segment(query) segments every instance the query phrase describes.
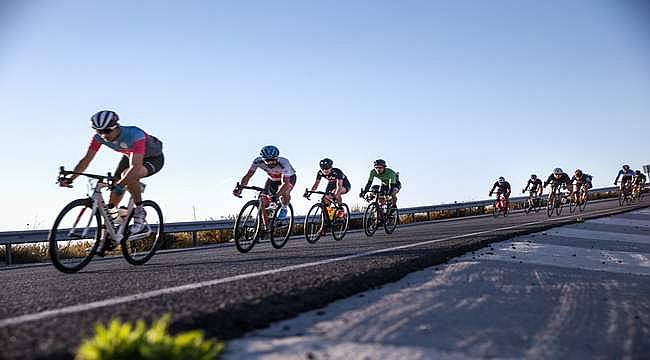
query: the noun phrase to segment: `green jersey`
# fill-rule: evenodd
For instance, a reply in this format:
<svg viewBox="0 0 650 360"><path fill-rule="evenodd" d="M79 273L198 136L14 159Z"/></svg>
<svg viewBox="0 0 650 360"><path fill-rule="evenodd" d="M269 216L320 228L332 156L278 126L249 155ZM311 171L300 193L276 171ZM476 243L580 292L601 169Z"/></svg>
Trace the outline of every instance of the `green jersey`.
<svg viewBox="0 0 650 360"><path fill-rule="evenodd" d="M397 175L393 170L389 168L385 168L383 172L379 175L376 170L372 169L369 176L368 183L372 182L374 178L378 178L382 183L382 185L391 186L389 185L397 183Z"/></svg>

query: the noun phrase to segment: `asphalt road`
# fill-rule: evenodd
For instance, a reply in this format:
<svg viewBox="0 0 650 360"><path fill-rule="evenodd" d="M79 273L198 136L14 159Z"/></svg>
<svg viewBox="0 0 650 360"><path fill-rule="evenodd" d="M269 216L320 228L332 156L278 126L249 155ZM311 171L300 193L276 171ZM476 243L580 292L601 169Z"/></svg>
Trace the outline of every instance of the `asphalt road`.
<svg viewBox="0 0 650 360"><path fill-rule="evenodd" d="M172 314L172 331L201 328L210 336L226 339L237 337L245 332L352 295L399 279L411 272L445 262L468 251L475 250L489 243L563 224L575 223L575 216L549 218L541 212L535 215L516 213L506 218L479 217L399 227L393 235L377 234L370 239L361 233L350 233L343 241L335 242L329 235L312 246L301 238L292 239L284 249L275 250L267 243L258 244L249 254L239 254L232 244L221 246L157 254L147 265L139 267L128 265L122 258L94 261L80 273L71 275L59 273L51 266L20 266L0 270L0 358L70 358L82 338L92 333L93 326L97 321L106 322L115 316L127 320L159 318L164 313ZM650 205L647 197L641 204L622 208L614 201L591 203L582 217L597 217Z"/></svg>

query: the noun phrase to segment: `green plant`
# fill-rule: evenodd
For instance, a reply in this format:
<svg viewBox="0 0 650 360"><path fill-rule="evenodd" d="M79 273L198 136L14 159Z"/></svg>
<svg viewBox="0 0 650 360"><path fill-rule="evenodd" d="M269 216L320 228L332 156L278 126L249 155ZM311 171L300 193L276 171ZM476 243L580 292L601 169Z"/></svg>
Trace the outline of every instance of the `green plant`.
<svg viewBox="0 0 650 360"><path fill-rule="evenodd" d="M167 332L171 318L169 314L156 321L147 329L144 320L138 320L134 327L131 323L124 323L117 319L112 320L107 326L98 323L95 328L95 336L83 342L79 348L76 356L76 360L121 360L158 359L163 360L198 359L203 360L216 359L223 350L225 344L209 340L205 340L202 332L197 330L181 333L175 336L171 336Z"/></svg>

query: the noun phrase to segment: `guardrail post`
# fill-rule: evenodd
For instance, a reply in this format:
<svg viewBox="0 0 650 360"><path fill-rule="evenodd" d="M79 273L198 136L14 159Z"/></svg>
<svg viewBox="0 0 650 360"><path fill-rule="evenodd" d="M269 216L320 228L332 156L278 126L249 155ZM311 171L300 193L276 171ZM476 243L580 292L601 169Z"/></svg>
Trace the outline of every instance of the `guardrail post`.
<svg viewBox="0 0 650 360"><path fill-rule="evenodd" d="M12 263L11 244L5 244L5 251L6 265L11 265Z"/></svg>
<svg viewBox="0 0 650 360"><path fill-rule="evenodd" d="M192 246L195 247L198 245L197 233L198 232L194 231L192 233Z"/></svg>
<svg viewBox="0 0 650 360"><path fill-rule="evenodd" d="M431 221L431 213L429 210L427 213L427 221Z"/></svg>

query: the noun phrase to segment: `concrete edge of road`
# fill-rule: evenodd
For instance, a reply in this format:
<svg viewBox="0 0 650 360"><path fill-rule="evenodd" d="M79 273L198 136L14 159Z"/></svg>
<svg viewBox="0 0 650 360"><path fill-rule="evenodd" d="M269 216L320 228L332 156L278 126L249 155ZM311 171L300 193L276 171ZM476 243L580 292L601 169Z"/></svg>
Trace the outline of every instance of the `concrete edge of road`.
<svg viewBox="0 0 650 360"><path fill-rule="evenodd" d="M452 259L495 242L503 241L513 237L539 232L555 227L577 223L576 218L581 215L573 215L568 217L552 218L541 224L524 224L511 230L503 230L488 234L462 236L447 238L421 249L394 250L381 255L395 255L394 261L382 262L375 267L359 272L349 272L334 281L317 281L313 278L297 279L289 273L281 273L264 276L266 283L294 283L293 291L285 294L277 288L254 301L225 304L213 313L181 316L174 319L172 329L177 331L201 328L209 335L227 340L238 337L249 331L265 327L273 322L290 318L306 311L322 308L332 302L397 281L410 273L446 263ZM650 205L633 205L611 210L601 210L594 214L581 216L585 220L615 215L648 207ZM340 264L330 263L316 266L318 268L336 271Z"/></svg>
<svg viewBox="0 0 650 360"><path fill-rule="evenodd" d="M223 243L201 245L184 248L165 249L157 251L157 254L179 253L205 250L228 247L234 247L234 243L231 239L231 241ZM481 218L492 217L492 214L483 214L479 215L474 215L442 219L422 221L413 222L399 225L399 227L408 227L435 224L440 223L460 221ZM0 272L22 269L49 266L53 266L49 260L45 262L29 263L6 265L0 266ZM115 256L98 257L94 257L92 261L102 261L123 258L122 255L113 255ZM304 235L296 235L290 237L289 241L302 239ZM613 199L597 199L589 203L596 203L608 201L613 201ZM514 214L523 213L524 209L520 209L509 212L509 214ZM363 231L363 229L348 230L348 233L358 233ZM266 239L260 243L269 242ZM5 264L1 260L0 264Z"/></svg>

